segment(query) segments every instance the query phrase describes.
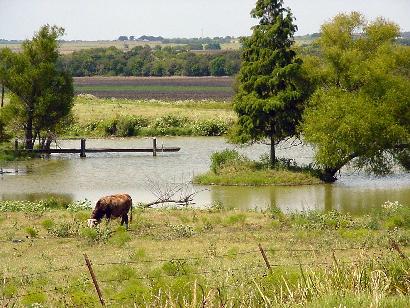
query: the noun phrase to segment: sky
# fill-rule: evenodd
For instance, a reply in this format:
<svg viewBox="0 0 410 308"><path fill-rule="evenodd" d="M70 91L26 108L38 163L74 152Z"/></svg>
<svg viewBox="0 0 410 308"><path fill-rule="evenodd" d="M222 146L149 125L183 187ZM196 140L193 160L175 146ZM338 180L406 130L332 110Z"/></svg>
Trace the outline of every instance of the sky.
<svg viewBox="0 0 410 308"><path fill-rule="evenodd" d="M114 0L0 0L0 39L24 39L32 37L35 31L45 24L57 25L65 28L66 33L63 39L68 40L113 40L123 35L138 37L142 35L162 36L167 38L182 37L188 37L243 36L252 34L250 29L257 21L250 17L250 12L257 0ZM299 28L297 35L319 32L320 25L327 21L340 12L360 11L369 19L382 16L399 24L403 31L410 31L410 0L285 0L285 6L290 7L296 19L296 23Z"/></svg>

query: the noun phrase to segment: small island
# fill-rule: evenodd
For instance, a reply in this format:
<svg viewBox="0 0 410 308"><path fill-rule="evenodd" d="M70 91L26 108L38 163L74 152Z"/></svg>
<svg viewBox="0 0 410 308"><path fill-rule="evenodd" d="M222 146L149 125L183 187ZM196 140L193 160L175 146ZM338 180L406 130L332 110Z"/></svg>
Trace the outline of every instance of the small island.
<svg viewBox="0 0 410 308"><path fill-rule="evenodd" d="M270 168L269 157L263 158L259 161L253 161L241 155L236 151L227 149L220 152L215 152L211 157L211 168L207 173L196 176L193 180L194 184L209 185L253 186L282 185L311 185L324 183L315 173L314 169L307 167L299 167L290 160L278 160L273 168Z"/></svg>

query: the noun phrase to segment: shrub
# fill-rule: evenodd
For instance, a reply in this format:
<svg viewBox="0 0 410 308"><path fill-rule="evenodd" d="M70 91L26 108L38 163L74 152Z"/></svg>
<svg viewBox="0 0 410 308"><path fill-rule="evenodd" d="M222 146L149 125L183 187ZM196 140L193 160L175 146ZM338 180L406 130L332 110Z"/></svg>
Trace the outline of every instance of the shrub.
<svg viewBox="0 0 410 308"><path fill-rule="evenodd" d="M123 226L120 226L112 236L109 240L109 243L113 244L118 247L123 247L127 242L131 240L131 237L129 233Z"/></svg>
<svg viewBox="0 0 410 308"><path fill-rule="evenodd" d="M211 156L211 169L216 175L220 171L221 167L226 164L238 161L243 161L244 159L237 151L233 150L226 149L220 152L214 152Z"/></svg>
<svg viewBox="0 0 410 308"><path fill-rule="evenodd" d="M148 119L141 117L122 117L118 119L116 126L116 130L115 135L117 136L124 137L128 137L138 135L138 132L142 129L140 128L148 126Z"/></svg>
<svg viewBox="0 0 410 308"><path fill-rule="evenodd" d="M204 121L198 122L194 124L193 129L194 134L200 136L219 136L223 135L227 132L228 128L228 124L220 120L206 120Z"/></svg>
<svg viewBox="0 0 410 308"><path fill-rule="evenodd" d="M76 201L71 203L67 205L67 210L71 212L77 212L86 210L90 210L92 208L91 201L87 199L86 199L82 201Z"/></svg>
<svg viewBox="0 0 410 308"><path fill-rule="evenodd" d="M186 225L180 224L182 225L170 225L170 228L175 232L178 237L185 238L183 237L187 238L191 237L195 234L194 230L192 226Z"/></svg>
<svg viewBox="0 0 410 308"><path fill-rule="evenodd" d="M95 228L93 228L85 227L80 230L80 235L87 240L89 244L100 242L104 243L108 241L113 233L111 229L109 228L99 226Z"/></svg>
<svg viewBox="0 0 410 308"><path fill-rule="evenodd" d="M188 122L189 124L189 120L187 117L183 117L174 115L166 115L156 119L153 124L152 127L157 129L161 131L161 130L165 130L171 128L179 128L184 127Z"/></svg>
<svg viewBox="0 0 410 308"><path fill-rule="evenodd" d="M49 233L57 237L61 237L64 238L76 236L79 232L78 227L78 225L71 223L63 223L55 225L51 230L50 228Z"/></svg>
<svg viewBox="0 0 410 308"><path fill-rule="evenodd" d="M31 238L34 238L38 236L38 232L35 228L31 227L27 227L26 226L25 231Z"/></svg>
<svg viewBox="0 0 410 308"><path fill-rule="evenodd" d="M42 221L41 225L48 231L52 229L53 228L55 224L54 223L51 219L45 219L47 220Z"/></svg>

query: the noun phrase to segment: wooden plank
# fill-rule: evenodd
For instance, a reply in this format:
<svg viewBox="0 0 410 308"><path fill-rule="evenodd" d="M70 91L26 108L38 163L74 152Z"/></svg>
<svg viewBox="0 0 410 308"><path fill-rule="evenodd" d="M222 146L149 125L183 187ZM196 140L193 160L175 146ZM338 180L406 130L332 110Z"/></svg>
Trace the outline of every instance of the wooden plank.
<svg viewBox="0 0 410 308"><path fill-rule="evenodd" d="M124 153L128 152L133 153L152 153L154 148L128 148L130 149L124 148L89 148L84 150L87 153L103 153L107 152L120 153ZM39 149L27 150L23 150L26 151L36 153L62 154L71 153L81 153L81 149L69 148L65 148L63 149L55 149L45 150ZM179 147L166 147L159 149L157 147L157 152L176 152L181 151Z"/></svg>

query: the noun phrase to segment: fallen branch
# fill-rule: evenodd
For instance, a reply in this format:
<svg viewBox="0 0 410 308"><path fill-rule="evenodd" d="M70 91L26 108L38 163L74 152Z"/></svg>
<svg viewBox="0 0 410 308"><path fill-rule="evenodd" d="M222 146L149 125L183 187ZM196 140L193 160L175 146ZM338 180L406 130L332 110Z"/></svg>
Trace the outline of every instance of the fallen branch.
<svg viewBox="0 0 410 308"><path fill-rule="evenodd" d="M182 198L178 199L165 198L164 200L163 198L156 200L156 201L140 205L143 207L146 208L152 207L154 205L168 203L173 203L187 206L191 204L195 204L193 201L195 195L196 195L201 192L210 190L208 189L202 189L204 190L196 191Z"/></svg>

